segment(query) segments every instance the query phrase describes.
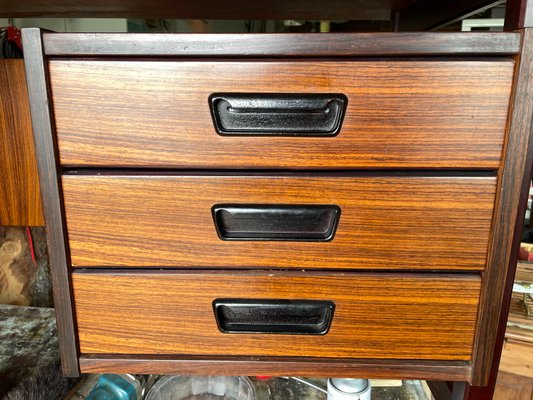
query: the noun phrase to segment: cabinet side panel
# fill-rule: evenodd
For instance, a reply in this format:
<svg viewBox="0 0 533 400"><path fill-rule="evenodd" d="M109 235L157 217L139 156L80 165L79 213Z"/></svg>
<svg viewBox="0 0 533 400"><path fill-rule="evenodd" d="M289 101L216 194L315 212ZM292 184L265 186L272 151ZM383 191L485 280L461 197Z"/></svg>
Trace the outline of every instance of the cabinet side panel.
<svg viewBox="0 0 533 400"><path fill-rule="evenodd" d="M61 197L60 186L58 181L56 157L57 153L53 138L53 120L50 109L49 95L49 88L47 80L47 68L43 53L41 31L35 28L23 29L23 43L25 54L25 65L35 143L37 163L41 185L52 280L54 303L57 320L57 327L63 371L66 376L79 376L77 342L74 326L72 306L70 292L70 282L65 244L63 217L61 207Z"/></svg>
<svg viewBox="0 0 533 400"><path fill-rule="evenodd" d="M524 185L529 184L531 167L531 148L533 101L533 92L531 88L533 84L533 29L525 29L523 33L522 53L517 60L514 82L509 114L507 140L504 150L502 166L499 171L498 196L495 209L487 269L483 276L481 303L474 354L473 385L487 385L493 361L498 362L501 340L497 341L498 324L502 315L506 318L511 292L506 290L506 278L508 284L512 285L527 194L523 189Z"/></svg>

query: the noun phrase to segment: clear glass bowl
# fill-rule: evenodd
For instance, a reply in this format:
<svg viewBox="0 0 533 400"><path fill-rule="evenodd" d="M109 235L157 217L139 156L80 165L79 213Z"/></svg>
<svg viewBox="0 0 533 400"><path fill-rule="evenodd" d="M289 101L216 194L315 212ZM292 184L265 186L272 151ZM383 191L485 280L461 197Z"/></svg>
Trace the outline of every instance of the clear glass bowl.
<svg viewBox="0 0 533 400"><path fill-rule="evenodd" d="M256 395L254 385L247 377L226 377L204 376L168 376L159 380L149 391L145 399L148 400L256 400Z"/></svg>

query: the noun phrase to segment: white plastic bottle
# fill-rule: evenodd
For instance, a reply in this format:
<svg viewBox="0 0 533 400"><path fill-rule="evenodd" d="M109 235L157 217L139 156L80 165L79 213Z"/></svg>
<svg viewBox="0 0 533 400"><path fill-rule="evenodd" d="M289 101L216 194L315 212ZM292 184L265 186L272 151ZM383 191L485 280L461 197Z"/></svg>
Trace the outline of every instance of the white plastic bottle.
<svg viewBox="0 0 533 400"><path fill-rule="evenodd" d="M360 379L338 378L330 378L327 382L327 400L371 400L371 386L368 379Z"/></svg>

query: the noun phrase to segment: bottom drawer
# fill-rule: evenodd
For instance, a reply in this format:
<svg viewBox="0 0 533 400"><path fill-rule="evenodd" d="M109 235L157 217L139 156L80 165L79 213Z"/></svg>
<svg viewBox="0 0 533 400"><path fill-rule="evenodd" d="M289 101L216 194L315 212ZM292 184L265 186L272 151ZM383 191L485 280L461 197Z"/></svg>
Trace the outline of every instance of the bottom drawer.
<svg viewBox="0 0 533 400"><path fill-rule="evenodd" d="M476 275L375 273L320 273L275 271L207 272L160 271L156 272L128 271L73 272L72 282L81 354L193 355L242 356L283 356L392 359L471 360L481 280ZM216 315L214 303L219 305Z"/></svg>

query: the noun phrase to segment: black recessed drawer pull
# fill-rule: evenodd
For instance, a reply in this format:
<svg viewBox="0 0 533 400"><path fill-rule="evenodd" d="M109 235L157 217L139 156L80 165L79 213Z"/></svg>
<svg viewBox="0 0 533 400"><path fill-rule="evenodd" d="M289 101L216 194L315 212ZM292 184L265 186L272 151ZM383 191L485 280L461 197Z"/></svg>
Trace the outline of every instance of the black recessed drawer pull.
<svg viewBox="0 0 533 400"><path fill-rule="evenodd" d="M340 130L348 98L342 94L281 94L263 93L251 94L229 93L214 93L209 98L210 107L216 130L221 135L310 136L335 136Z"/></svg>
<svg viewBox="0 0 533 400"><path fill-rule="evenodd" d="M336 305L331 301L303 300L285 300L245 299L215 299L213 303L214 312L219 330L224 333L266 333L323 335L327 333L330 327Z"/></svg>
<svg viewBox="0 0 533 400"><path fill-rule="evenodd" d="M237 205L215 205L212 209L213 217L218 236L223 240L266 240L289 241L329 241L333 239L338 223L341 211L339 206L333 205Z"/></svg>

